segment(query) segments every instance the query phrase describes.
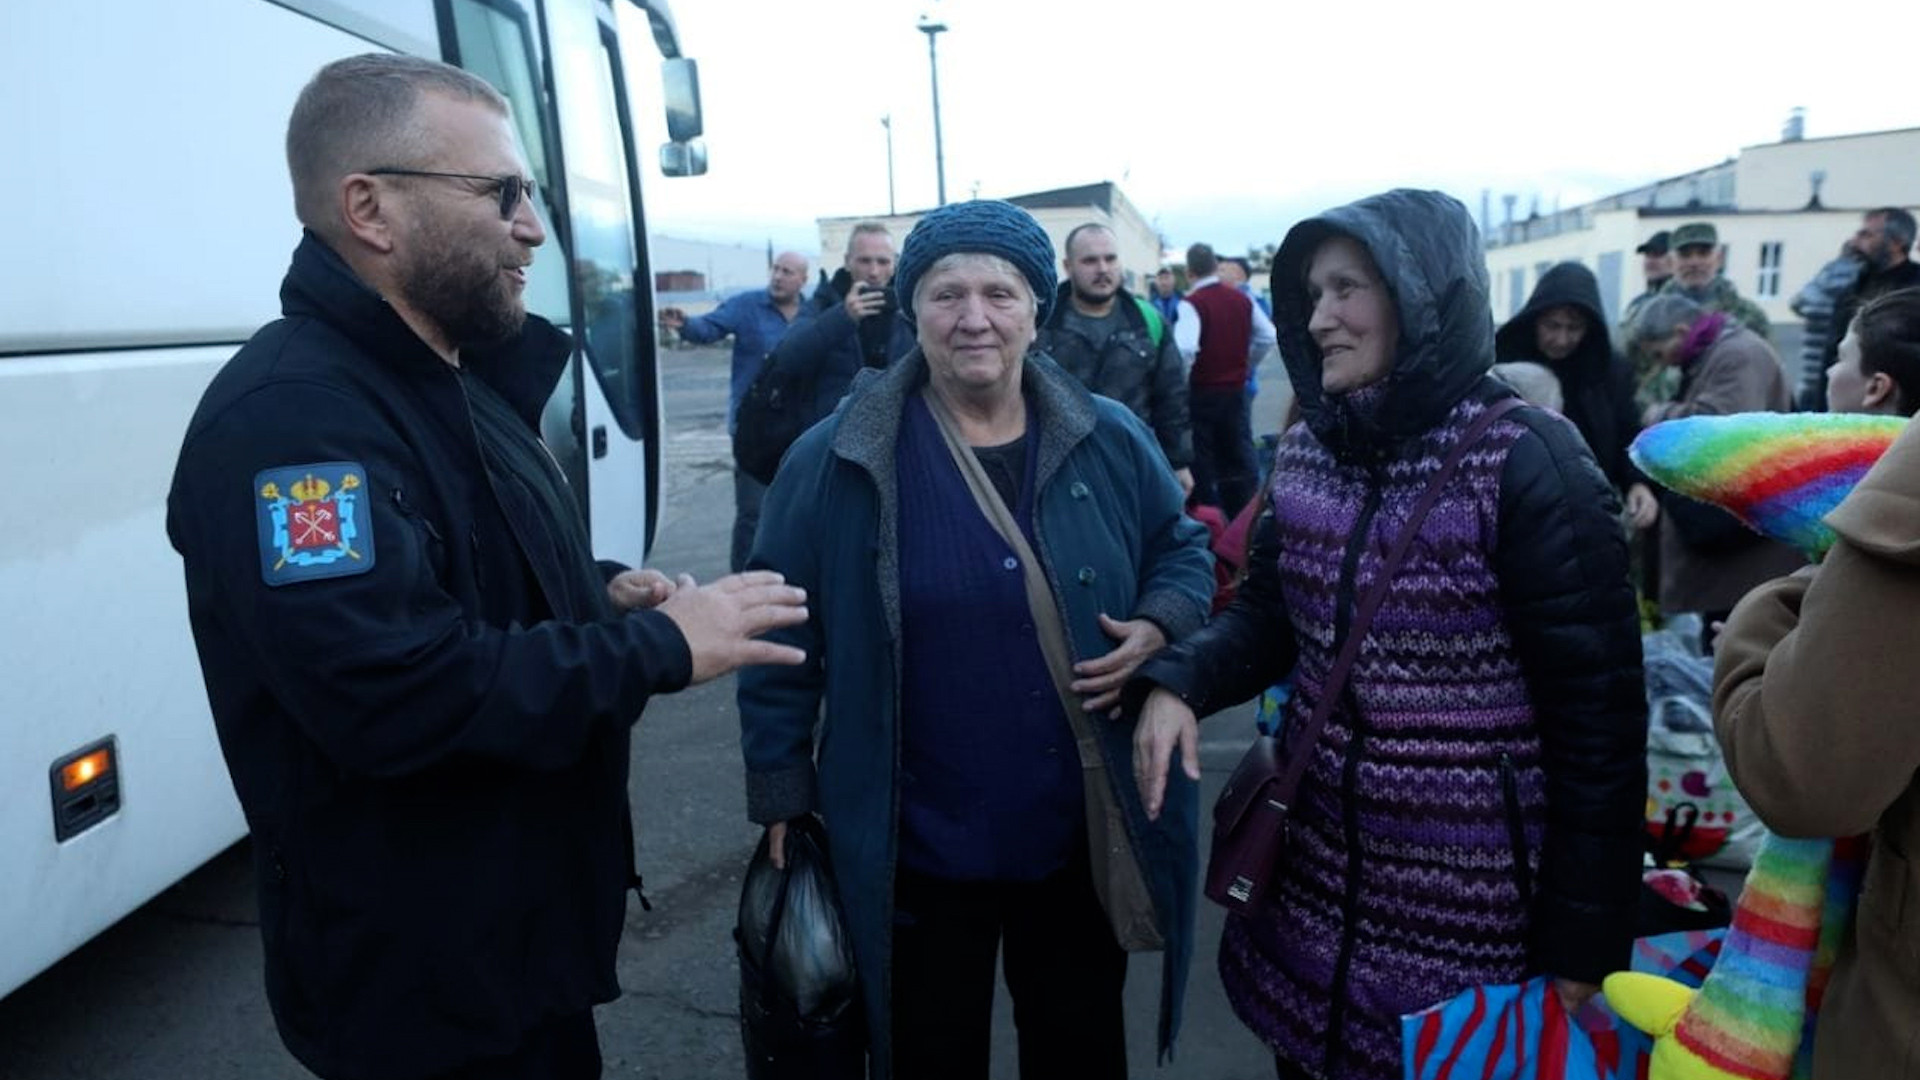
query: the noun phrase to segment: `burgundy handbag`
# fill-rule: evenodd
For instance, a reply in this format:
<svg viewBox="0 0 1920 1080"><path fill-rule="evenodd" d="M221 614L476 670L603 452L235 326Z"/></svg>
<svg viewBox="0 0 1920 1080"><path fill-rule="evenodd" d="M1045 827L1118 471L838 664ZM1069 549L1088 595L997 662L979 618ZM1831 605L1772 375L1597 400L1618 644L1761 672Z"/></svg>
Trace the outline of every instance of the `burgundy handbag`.
<svg viewBox="0 0 1920 1080"><path fill-rule="evenodd" d="M1374 581L1356 611L1339 654L1308 722L1290 739L1287 753L1281 753L1280 736L1259 736L1236 767L1215 804L1213 837L1204 885L1205 896L1235 913L1250 913L1268 906L1286 845L1288 815L1314 747L1334 707L1343 694L1364 637L1420 527L1467 452L1497 419L1524 403L1518 398L1507 398L1489 405L1468 427L1421 494Z"/></svg>

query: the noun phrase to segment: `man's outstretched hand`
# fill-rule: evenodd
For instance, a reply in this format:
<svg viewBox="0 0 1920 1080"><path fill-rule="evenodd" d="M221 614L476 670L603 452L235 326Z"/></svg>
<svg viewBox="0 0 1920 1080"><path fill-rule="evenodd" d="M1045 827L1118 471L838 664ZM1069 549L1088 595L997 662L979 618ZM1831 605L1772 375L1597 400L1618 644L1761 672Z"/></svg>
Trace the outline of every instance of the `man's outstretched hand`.
<svg viewBox="0 0 1920 1080"><path fill-rule="evenodd" d="M751 571L722 577L703 587L691 575L681 574L671 595L658 605L657 610L671 618L685 636L692 659L692 684L701 683L750 664L800 664L807 658L800 648L756 639L768 631L804 622L808 617L805 590L785 584L783 575L772 571Z"/></svg>

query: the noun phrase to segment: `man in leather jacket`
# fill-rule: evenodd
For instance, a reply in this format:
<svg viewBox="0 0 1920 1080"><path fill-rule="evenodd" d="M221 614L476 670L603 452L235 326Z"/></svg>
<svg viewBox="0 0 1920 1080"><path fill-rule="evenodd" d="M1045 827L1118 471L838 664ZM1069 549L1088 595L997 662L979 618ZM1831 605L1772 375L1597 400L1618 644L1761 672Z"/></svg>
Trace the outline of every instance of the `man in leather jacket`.
<svg viewBox="0 0 1920 1080"><path fill-rule="evenodd" d="M1112 231L1101 224L1089 223L1076 227L1065 239L1063 265L1067 278L1045 326L1041 326L1035 349L1050 356L1091 391L1120 401L1152 428L1185 493L1192 493L1192 444L1186 380L1180 355L1172 334L1153 307L1128 292L1121 284L1122 271Z"/></svg>

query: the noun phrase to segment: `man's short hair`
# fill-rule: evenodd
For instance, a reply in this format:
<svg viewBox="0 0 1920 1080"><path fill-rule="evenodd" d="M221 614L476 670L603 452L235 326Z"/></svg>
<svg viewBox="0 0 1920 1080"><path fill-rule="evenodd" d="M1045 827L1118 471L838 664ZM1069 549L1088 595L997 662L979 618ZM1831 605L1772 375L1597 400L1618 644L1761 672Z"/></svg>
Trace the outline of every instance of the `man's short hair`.
<svg viewBox="0 0 1920 1080"><path fill-rule="evenodd" d="M1212 276L1217 272L1218 264L1217 255L1208 243L1195 243L1189 247L1186 253L1186 265L1190 276L1196 279Z"/></svg>
<svg viewBox="0 0 1920 1080"><path fill-rule="evenodd" d="M1897 207L1885 207L1869 211L1865 217L1871 218L1878 217L1882 219L1882 234L1904 251L1910 249L1916 238L1916 221L1913 215L1905 209Z"/></svg>
<svg viewBox="0 0 1920 1080"><path fill-rule="evenodd" d="M381 167L419 167L421 151L431 144L431 134L415 121L419 95L428 91L483 105L507 116L509 102L484 80L453 66L417 57L389 54L366 54L341 59L320 68L298 96L287 127L286 153L295 196L295 211L302 224L325 237L338 230L335 215L336 188L342 176Z"/></svg>
<svg viewBox="0 0 1920 1080"><path fill-rule="evenodd" d="M1682 295L1663 293L1648 301L1639 315L1633 328L1633 337L1636 342L1651 342L1667 339L1678 329L1692 326L1704 313L1704 309L1698 304Z"/></svg>
<svg viewBox="0 0 1920 1080"><path fill-rule="evenodd" d="M1897 391L1896 404L1901 414L1910 417L1920 410L1920 288L1909 288L1883 294L1864 305L1856 316L1851 328L1858 338L1861 370L1865 374L1886 373L1894 383Z"/></svg>
<svg viewBox="0 0 1920 1080"><path fill-rule="evenodd" d="M869 220L856 223L852 228L849 234L845 253L848 258L852 258L855 240L862 235L877 235L887 238L891 247L892 235L887 226L881 222Z"/></svg>
<svg viewBox="0 0 1920 1080"><path fill-rule="evenodd" d="M1108 226L1099 222L1087 222L1077 226L1067 234L1063 242L1063 255L1070 260L1075 242L1083 233L1093 230L1104 231L1112 234L1113 230Z"/></svg>

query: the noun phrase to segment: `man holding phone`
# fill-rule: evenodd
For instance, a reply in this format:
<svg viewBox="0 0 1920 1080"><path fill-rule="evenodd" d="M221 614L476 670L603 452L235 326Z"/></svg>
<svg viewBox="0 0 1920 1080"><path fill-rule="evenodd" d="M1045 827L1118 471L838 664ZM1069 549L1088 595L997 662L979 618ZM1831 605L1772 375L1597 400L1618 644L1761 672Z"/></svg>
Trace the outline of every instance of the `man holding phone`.
<svg viewBox="0 0 1920 1080"><path fill-rule="evenodd" d="M900 316L891 285L895 266L895 249L889 230L879 222L867 221L856 224L850 234L843 268L816 289L808 309L770 354L768 362L789 371L810 374L813 384L811 419L816 421L830 413L862 367L885 367L914 347L913 328Z"/></svg>

